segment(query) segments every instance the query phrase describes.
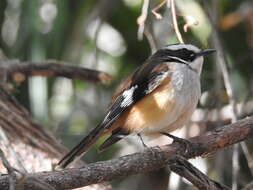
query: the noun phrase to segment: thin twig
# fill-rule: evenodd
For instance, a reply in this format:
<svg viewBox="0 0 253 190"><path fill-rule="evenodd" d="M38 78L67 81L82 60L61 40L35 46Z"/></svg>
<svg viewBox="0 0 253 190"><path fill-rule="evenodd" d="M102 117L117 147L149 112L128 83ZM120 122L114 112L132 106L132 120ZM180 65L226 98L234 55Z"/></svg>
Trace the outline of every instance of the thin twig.
<svg viewBox="0 0 253 190"><path fill-rule="evenodd" d="M141 15L137 18L137 22L139 26L138 28L137 37L138 35L138 40L142 40L143 39L143 35L145 28L145 23L148 15L149 5L149 0L144 0L143 3Z"/></svg>
<svg viewBox="0 0 253 190"><path fill-rule="evenodd" d="M149 7L150 0L144 0L143 4L142 9L141 15L138 17L137 22L139 26L137 36L138 34L138 40L142 40L143 38L143 34L145 35L149 43L152 53L154 53L157 49L156 43L154 37L146 25L147 17L148 17Z"/></svg>
<svg viewBox="0 0 253 190"><path fill-rule="evenodd" d="M144 33L149 43L150 49L151 47L151 52L154 53L157 49L157 47L154 36L152 34L148 29L147 26L144 31Z"/></svg>
<svg viewBox="0 0 253 190"><path fill-rule="evenodd" d="M182 36L179 30L176 16L176 10L174 0L170 0L171 9L172 19L173 24L176 35L180 43L184 43Z"/></svg>
<svg viewBox="0 0 253 190"><path fill-rule="evenodd" d="M185 33L186 32L188 31L188 28L195 26L197 26L199 23L199 21L192 16L191 15L187 15L182 17L185 19L186 23L183 27Z"/></svg>
<svg viewBox="0 0 253 190"><path fill-rule="evenodd" d="M252 190L253 188L253 181L250 182L250 183L245 186L242 190Z"/></svg>
<svg viewBox="0 0 253 190"><path fill-rule="evenodd" d="M244 142L240 143L241 146L243 151L248 163L248 165L250 169L252 175L253 175L253 171L252 173L253 169L253 160L251 156L248 148L246 143Z"/></svg>
<svg viewBox="0 0 253 190"><path fill-rule="evenodd" d="M156 19L162 19L162 15L158 13L157 12L158 8L159 9L164 5L166 5L164 4L168 1L166 0L163 1L150 11L155 15Z"/></svg>

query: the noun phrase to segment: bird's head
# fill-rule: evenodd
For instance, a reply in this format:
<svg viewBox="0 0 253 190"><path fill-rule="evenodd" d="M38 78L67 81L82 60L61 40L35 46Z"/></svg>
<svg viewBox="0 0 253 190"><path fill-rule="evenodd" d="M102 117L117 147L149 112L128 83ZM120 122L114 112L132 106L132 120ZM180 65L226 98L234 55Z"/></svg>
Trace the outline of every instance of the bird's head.
<svg viewBox="0 0 253 190"><path fill-rule="evenodd" d="M195 70L200 74L202 69L203 59L203 57L210 54L215 52L217 50L211 49L205 49L203 50L191 44L171 44L173 45L168 45L159 50L161 55L169 58L169 57L173 58L179 62L181 62L185 64L188 64L191 68Z"/></svg>

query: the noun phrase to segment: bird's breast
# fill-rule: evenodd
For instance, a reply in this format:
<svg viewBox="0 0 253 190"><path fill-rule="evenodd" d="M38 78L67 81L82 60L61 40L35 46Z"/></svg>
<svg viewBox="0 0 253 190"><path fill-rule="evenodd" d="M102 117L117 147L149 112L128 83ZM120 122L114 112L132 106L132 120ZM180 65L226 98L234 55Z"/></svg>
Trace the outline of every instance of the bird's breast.
<svg viewBox="0 0 253 190"><path fill-rule="evenodd" d="M133 132L140 133L138 132L151 133L159 132L163 131L180 118L181 115L186 115L181 118L181 123L185 124L182 121L187 120L192 113L196 106L199 98L200 92L199 78L197 74L192 71L184 70L186 71L177 70L179 71L173 71L172 75L164 80L159 87L157 87L154 91L147 95L131 107L121 115L117 121L113 125L115 129L118 126L122 127L129 132ZM183 113L188 110L189 113L185 114Z"/></svg>

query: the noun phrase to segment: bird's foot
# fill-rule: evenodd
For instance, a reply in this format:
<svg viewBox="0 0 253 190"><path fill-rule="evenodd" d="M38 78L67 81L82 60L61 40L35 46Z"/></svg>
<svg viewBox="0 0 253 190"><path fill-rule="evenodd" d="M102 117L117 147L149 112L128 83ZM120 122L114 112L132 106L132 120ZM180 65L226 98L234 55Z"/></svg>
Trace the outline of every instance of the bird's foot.
<svg viewBox="0 0 253 190"><path fill-rule="evenodd" d="M168 137L173 139L173 144L174 142L177 143L182 144L184 147L185 153L187 153L189 149L191 144L192 144L191 142L185 139L177 137L173 135L172 135L164 132L160 133L166 136L168 136Z"/></svg>
<svg viewBox="0 0 253 190"><path fill-rule="evenodd" d="M137 133L139 134L137 134L141 141L144 148L144 149L148 150L151 154L156 154L157 150L156 152L154 147L150 147L145 144L143 139L141 135L142 134Z"/></svg>

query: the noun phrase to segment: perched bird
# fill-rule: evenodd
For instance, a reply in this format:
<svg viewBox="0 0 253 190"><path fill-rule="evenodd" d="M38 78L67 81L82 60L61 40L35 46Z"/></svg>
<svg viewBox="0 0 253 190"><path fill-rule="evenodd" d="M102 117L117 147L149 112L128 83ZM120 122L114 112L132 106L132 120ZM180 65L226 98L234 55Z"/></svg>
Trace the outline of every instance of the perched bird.
<svg viewBox="0 0 253 190"><path fill-rule="evenodd" d="M168 45L158 50L146 60L146 62L135 70L135 71L119 84L112 97L112 100L104 120L96 127L77 145L67 154L61 160L58 165L63 168L65 167L77 158L81 157L100 136L112 133L99 148L100 151L115 143L130 134L134 133L139 135L142 134L147 136L160 135L171 132L185 125L195 109L201 94L200 83L200 75L202 70L203 60L203 56L213 53L216 50L210 49L202 50L191 44L175 44Z"/></svg>

